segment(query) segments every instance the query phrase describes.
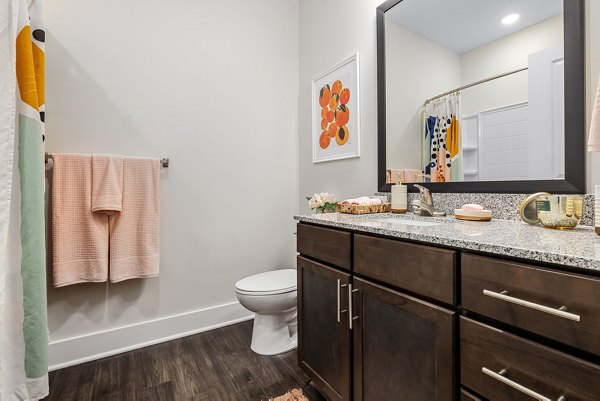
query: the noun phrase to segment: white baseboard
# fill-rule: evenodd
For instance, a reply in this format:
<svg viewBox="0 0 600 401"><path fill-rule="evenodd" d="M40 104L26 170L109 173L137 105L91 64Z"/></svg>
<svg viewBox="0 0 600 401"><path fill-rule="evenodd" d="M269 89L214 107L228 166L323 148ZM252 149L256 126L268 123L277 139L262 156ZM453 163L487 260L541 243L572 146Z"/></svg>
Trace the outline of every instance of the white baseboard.
<svg viewBox="0 0 600 401"><path fill-rule="evenodd" d="M49 370L52 371L136 349L202 332L252 319L254 315L244 308L237 302L217 306L157 319L132 325L49 342Z"/></svg>

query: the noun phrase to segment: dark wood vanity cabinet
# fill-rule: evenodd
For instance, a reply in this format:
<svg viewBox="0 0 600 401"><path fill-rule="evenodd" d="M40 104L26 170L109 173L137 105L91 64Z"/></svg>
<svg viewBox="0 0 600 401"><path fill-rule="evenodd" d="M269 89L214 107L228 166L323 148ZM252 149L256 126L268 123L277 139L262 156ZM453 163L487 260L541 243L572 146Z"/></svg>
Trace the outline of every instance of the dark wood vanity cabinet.
<svg viewBox="0 0 600 401"><path fill-rule="evenodd" d="M454 401L454 340L455 312L440 307L356 277L353 280L353 311L354 401L402 400L421 401Z"/></svg>
<svg viewBox="0 0 600 401"><path fill-rule="evenodd" d="M333 401L371 401L394 400L427 401L456 401L455 351L456 337L456 312L395 289L407 284L409 290L423 289L428 297L436 295L452 304L454 300L454 253L396 241L383 240L370 242L370 237L355 234L352 246L345 236L333 236L330 229L298 224L298 274L299 366L306 372L323 395ZM387 276L391 267L387 263L394 258L379 258L379 248L392 249L397 257L412 260L410 267L400 274ZM314 235L340 242L340 248L323 253L323 245L306 237ZM354 274L345 271L346 266L342 262L352 247L354 251L350 267L354 265ZM426 252L422 265L427 267L427 275L418 269L418 252ZM444 284L438 291L427 284L428 277ZM441 256L440 275L435 275L434 259ZM382 285L373 281L390 283Z"/></svg>
<svg viewBox="0 0 600 401"><path fill-rule="evenodd" d="M324 395L332 401L346 401L351 399L351 374L350 370L351 358L351 334L348 328L348 313L347 309L348 301L347 291L350 283L350 275L299 255L297 259L298 285L298 334L299 338L298 355L299 366L311 377L315 386Z"/></svg>
<svg viewBox="0 0 600 401"><path fill-rule="evenodd" d="M298 278L299 364L326 398L337 401L372 401L395 400L418 401L514 401L535 399L558 401L600 401L600 279L591 275L570 273L546 267L476 254L458 249L450 249L299 223L298 228Z"/></svg>

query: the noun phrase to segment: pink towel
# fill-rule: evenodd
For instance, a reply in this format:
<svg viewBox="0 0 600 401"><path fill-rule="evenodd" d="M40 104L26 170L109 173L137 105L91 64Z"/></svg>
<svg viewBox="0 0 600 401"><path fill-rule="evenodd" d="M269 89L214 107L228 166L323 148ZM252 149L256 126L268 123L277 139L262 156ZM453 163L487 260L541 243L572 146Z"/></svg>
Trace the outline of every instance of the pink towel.
<svg viewBox="0 0 600 401"><path fill-rule="evenodd" d="M600 152L600 81L598 85L595 101L593 108L588 139L587 146L589 152Z"/></svg>
<svg viewBox="0 0 600 401"><path fill-rule="evenodd" d="M110 282L116 282L134 278L154 277L159 275L159 177L160 163L159 159L124 158L123 167L123 207L121 213L109 216L110 232Z"/></svg>
<svg viewBox="0 0 600 401"><path fill-rule="evenodd" d="M107 280L108 276L109 249L108 245L108 216L101 214L91 214L92 160L91 155L67 154L53 154L54 161L52 181L52 223L53 269L53 286L59 287L71 284L86 282L102 282Z"/></svg>
<svg viewBox="0 0 600 401"><path fill-rule="evenodd" d="M115 155L98 155L94 154L92 157L92 198L91 211L94 213L100 213L111 214L122 211L123 164L123 157Z"/></svg>

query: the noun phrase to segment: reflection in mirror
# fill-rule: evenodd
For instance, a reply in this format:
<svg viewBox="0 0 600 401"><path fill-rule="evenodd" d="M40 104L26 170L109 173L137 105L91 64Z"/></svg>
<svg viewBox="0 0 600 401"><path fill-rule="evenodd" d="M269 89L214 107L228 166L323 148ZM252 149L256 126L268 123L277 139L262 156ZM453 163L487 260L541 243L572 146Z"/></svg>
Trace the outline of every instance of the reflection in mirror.
<svg viewBox="0 0 600 401"><path fill-rule="evenodd" d="M385 12L386 124L386 154L387 182L431 182L543 180L565 179L564 108L563 0L404 0Z"/></svg>

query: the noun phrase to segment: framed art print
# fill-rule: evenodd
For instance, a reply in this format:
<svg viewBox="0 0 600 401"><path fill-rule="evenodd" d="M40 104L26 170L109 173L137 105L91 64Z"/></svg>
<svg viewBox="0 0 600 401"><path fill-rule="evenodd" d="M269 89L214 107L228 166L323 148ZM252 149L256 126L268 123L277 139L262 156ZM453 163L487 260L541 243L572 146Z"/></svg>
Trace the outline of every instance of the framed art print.
<svg viewBox="0 0 600 401"><path fill-rule="evenodd" d="M312 80L312 133L313 163L357 157L360 156L359 90L359 57L357 53Z"/></svg>

